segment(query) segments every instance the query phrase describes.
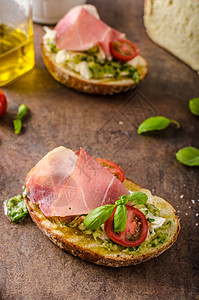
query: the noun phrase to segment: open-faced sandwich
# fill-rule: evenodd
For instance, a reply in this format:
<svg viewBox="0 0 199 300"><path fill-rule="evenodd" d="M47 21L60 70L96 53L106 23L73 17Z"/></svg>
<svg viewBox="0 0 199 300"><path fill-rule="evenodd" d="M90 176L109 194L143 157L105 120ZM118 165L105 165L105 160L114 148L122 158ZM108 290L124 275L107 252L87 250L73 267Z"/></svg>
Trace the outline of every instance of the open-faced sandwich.
<svg viewBox="0 0 199 300"><path fill-rule="evenodd" d="M139 55L139 50L137 46L127 39L124 34L112 28L99 19L99 15L95 7L91 5L83 5L72 8L58 23L53 30L46 28L46 33L43 38L42 45L42 53L45 64L52 76L58 81L67 86L86 93L103 94L111 94L129 90L135 86L146 76L148 69L147 63L143 57Z"/></svg>
<svg viewBox="0 0 199 300"><path fill-rule="evenodd" d="M140 263L157 256L169 248L175 241L180 229L180 225L174 209L168 202L157 196L153 196L149 190L143 189L132 181L126 178L121 168L114 163L105 159L97 159L91 156L82 148L76 153L64 147L57 147L40 160L27 176L25 184L25 200L30 216L42 231L46 235L59 247L76 256L96 264L115 267L132 265ZM12 216L16 221L19 216L16 208L12 213L12 206L14 202L19 203L19 197L11 199L7 203L8 216ZM21 213L27 213L24 202Z"/></svg>

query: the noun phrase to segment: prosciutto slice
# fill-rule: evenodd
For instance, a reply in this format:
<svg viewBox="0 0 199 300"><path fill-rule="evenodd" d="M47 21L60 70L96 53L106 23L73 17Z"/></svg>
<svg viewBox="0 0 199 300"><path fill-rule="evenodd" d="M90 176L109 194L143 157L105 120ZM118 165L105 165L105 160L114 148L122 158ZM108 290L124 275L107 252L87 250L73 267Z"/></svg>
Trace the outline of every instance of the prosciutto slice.
<svg viewBox="0 0 199 300"><path fill-rule="evenodd" d="M64 185L73 172L78 158L76 154L72 151L63 147L58 147L51 151L38 162L35 167L31 170L27 176L25 184L26 188L27 195L32 202L39 204L41 210L46 216L50 216L54 207L58 194L60 190Z"/></svg>
<svg viewBox="0 0 199 300"><path fill-rule="evenodd" d="M86 5L82 6L77 6L71 9L58 23L55 28L56 33L55 42L58 49L63 49L75 51L83 51L91 48L96 45L101 46L107 57L111 57L109 46L111 40L125 38L125 34L121 33L118 31L110 27L99 19L97 15L93 13L94 9L92 10L90 9L91 5L89 5L89 10Z"/></svg>
<svg viewBox="0 0 199 300"><path fill-rule="evenodd" d="M129 192L123 184L106 169L102 166L82 148L76 154L72 151L63 147L59 147L47 154L29 173L26 180L26 187L27 195L32 202L39 204L41 210L47 217L54 216L61 216L59 217L87 214L93 209L102 205L114 203L119 197L125 194L129 194Z"/></svg>

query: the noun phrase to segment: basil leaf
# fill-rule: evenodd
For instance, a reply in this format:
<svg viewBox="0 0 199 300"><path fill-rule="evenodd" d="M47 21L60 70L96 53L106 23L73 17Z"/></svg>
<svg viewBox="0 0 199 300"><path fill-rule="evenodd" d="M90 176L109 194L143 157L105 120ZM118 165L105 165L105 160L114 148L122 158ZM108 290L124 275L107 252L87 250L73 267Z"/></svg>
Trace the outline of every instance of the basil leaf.
<svg viewBox="0 0 199 300"><path fill-rule="evenodd" d="M192 114L193 113L195 115L199 116L199 98L194 98L190 100L189 103L189 108Z"/></svg>
<svg viewBox="0 0 199 300"><path fill-rule="evenodd" d="M21 122L22 117L24 117L26 115L27 111L27 106L25 104L21 104L23 105L20 105L18 109L18 113L17 116L13 122L15 133L16 134L17 134L21 131L22 125L22 120Z"/></svg>
<svg viewBox="0 0 199 300"><path fill-rule="evenodd" d="M19 106L18 111L17 118L20 119L26 115L27 111L27 106L24 104L23 104Z"/></svg>
<svg viewBox="0 0 199 300"><path fill-rule="evenodd" d="M140 124L137 130L138 134L139 134L150 131L158 130L162 130L169 126L170 123L174 123L178 126L175 128L179 128L180 126L178 122L174 120L172 120L162 116L158 116L154 117L151 117L145 120L144 122Z"/></svg>
<svg viewBox="0 0 199 300"><path fill-rule="evenodd" d="M20 119L15 119L13 122L15 133L15 134L19 134L19 132L20 132L22 127L22 123Z"/></svg>
<svg viewBox="0 0 199 300"><path fill-rule="evenodd" d="M136 204L145 204L147 202L148 198L148 197L145 193L141 192L135 192L129 195L128 196L128 201L134 202Z"/></svg>
<svg viewBox="0 0 199 300"><path fill-rule="evenodd" d="M123 205L118 205L116 208L114 216L114 231L117 232L124 232L122 231L126 228L127 216L127 210L126 206L122 204Z"/></svg>
<svg viewBox="0 0 199 300"><path fill-rule="evenodd" d="M194 147L185 147L181 149L176 153L176 157L179 162L185 165L190 166L199 166L199 149L198 149Z"/></svg>
<svg viewBox="0 0 199 300"><path fill-rule="evenodd" d="M156 219L148 218L147 217L147 221L150 222L154 222L155 220Z"/></svg>
<svg viewBox="0 0 199 300"><path fill-rule="evenodd" d="M94 230L96 229L106 221L111 215L113 211L116 206L117 205L104 205L106 206L102 206L98 207L90 212L86 217L84 220L84 225L85 225L87 229L91 229Z"/></svg>

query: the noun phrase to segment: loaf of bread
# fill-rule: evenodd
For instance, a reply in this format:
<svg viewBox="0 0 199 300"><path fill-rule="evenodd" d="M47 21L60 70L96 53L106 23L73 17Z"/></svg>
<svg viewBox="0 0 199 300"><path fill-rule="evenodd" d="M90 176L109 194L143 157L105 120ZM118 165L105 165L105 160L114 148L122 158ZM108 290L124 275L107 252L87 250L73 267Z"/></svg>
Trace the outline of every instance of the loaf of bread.
<svg viewBox="0 0 199 300"><path fill-rule="evenodd" d="M199 72L199 0L145 0L144 5L144 23L148 34L151 39L160 46L164 48L173 54L188 65L194 70Z"/></svg>

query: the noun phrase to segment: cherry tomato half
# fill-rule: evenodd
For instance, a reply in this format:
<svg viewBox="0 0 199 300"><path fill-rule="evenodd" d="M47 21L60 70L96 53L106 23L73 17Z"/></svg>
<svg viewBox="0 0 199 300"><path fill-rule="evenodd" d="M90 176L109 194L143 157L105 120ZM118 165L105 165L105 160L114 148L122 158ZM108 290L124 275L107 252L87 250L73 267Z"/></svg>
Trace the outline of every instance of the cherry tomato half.
<svg viewBox="0 0 199 300"><path fill-rule="evenodd" d="M129 40L121 39L117 39L119 40L114 40L110 42L110 50L113 57L117 60L124 62L128 61L132 59L139 54L140 51L138 47L130 41Z"/></svg>
<svg viewBox="0 0 199 300"><path fill-rule="evenodd" d="M7 108L7 101L6 97L2 91L0 89L0 116L2 116L5 112Z"/></svg>
<svg viewBox="0 0 199 300"><path fill-rule="evenodd" d="M105 223L105 229L106 233L110 239L119 244L123 246L132 247L136 246L142 243L146 239L148 231L148 225L147 220L143 213L137 209L131 206L127 205L126 204L127 212L127 222L126 227L123 232L114 232L114 219L115 209L113 212L110 217Z"/></svg>
<svg viewBox="0 0 199 300"><path fill-rule="evenodd" d="M122 182L125 180L125 176L123 170L116 164L111 161L110 161L106 159L100 158L96 158L96 159L100 164L106 168L117 178Z"/></svg>

